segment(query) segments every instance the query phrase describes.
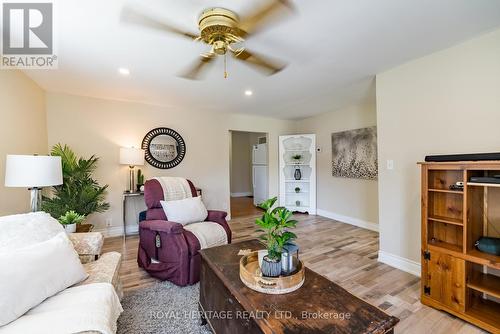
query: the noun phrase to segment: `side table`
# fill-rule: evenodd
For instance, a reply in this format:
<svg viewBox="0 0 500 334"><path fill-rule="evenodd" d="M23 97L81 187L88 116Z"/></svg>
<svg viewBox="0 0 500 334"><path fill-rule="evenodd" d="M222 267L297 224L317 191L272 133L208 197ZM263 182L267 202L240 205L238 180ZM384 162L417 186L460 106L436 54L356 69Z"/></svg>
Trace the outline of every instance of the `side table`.
<svg viewBox="0 0 500 334"><path fill-rule="evenodd" d="M124 191L123 194L123 238L125 242L126 236L126 207L127 201L128 199L137 197L141 196L143 197L144 196L144 192L134 192Z"/></svg>

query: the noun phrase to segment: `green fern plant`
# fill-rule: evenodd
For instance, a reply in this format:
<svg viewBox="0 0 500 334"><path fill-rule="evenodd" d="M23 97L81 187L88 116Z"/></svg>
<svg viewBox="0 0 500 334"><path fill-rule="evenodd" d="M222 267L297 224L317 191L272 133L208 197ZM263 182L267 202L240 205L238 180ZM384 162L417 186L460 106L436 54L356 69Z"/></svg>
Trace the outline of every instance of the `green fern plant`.
<svg viewBox="0 0 500 334"><path fill-rule="evenodd" d="M261 219L258 219L254 222L261 228L256 231L264 233L259 237L265 244L269 254L267 256L269 260L279 261L285 245L290 241L298 237L287 229L296 227L297 221L292 219L293 213L284 207L277 207L273 209L274 204L277 200L277 196L273 198L269 199L259 205L259 207L265 210L265 212Z"/></svg>
<svg viewBox="0 0 500 334"><path fill-rule="evenodd" d="M62 161L63 183L62 185L52 187L51 196L43 198L42 206L42 210L48 213L53 217L57 219L65 214L69 211L73 211L80 215L87 216L96 212L103 212L109 209L109 204L105 201L108 185L100 186L92 176L96 169L99 158L94 155L86 159L81 157L77 157L73 150L66 145L57 144L51 149L51 156L60 156Z"/></svg>

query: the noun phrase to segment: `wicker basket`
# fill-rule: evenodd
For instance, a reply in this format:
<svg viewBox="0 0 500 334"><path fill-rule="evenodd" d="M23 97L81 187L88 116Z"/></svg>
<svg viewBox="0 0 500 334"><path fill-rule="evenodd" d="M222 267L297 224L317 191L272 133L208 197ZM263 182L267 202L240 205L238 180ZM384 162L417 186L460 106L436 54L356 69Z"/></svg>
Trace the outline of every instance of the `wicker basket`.
<svg viewBox="0 0 500 334"><path fill-rule="evenodd" d="M263 277L260 268L258 261L258 252L254 251L244 256L240 259L240 278L245 285L251 289L262 293L271 294L284 294L292 292L298 289L303 285L305 278L305 270L302 262L298 260L297 267L297 271L293 274L288 276L270 277Z"/></svg>

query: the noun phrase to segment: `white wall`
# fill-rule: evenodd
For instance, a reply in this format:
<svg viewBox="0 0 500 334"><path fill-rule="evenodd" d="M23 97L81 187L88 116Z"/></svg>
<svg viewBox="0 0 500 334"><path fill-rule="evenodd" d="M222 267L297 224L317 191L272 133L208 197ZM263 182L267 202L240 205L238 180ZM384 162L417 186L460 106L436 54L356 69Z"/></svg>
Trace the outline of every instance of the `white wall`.
<svg viewBox="0 0 500 334"><path fill-rule="evenodd" d="M379 176L379 197L380 247L382 254L397 260L406 261L407 265L417 270L420 259L420 185L419 167L415 164L429 154L488 152L500 152L500 30L496 31L445 50L413 61L378 75L377 80L377 115L380 175ZM385 166L388 159L395 160L395 170L387 170Z"/></svg>
<svg viewBox="0 0 500 334"><path fill-rule="evenodd" d="M102 184L109 184L108 200L112 205L108 212L90 217L91 222L99 229L104 228L105 218L111 218L113 227L110 233L117 234L121 232L122 216L122 193L127 184L127 167L118 165L119 148L123 146L132 146L139 147L145 134L155 127L169 127L177 131L186 142L187 154L181 164L170 170L159 170L147 165L143 167L146 177L163 175L168 176L182 176L190 179L203 190L203 198L209 209L229 210L230 185L229 176L229 146L230 130L264 132L269 133L270 153L270 171L269 194L278 195L278 135L293 133L294 122L246 115L217 113L202 111L191 111L180 108L175 109L142 104L60 94L47 93L47 111L49 142L51 146L59 142L70 145L78 154L87 156L95 154L101 158L96 177Z"/></svg>
<svg viewBox="0 0 500 334"><path fill-rule="evenodd" d="M337 110L301 120L297 122L297 129L299 133L316 133L317 146L322 148L322 152L317 154L317 202L318 214L374 230L378 230L378 196L377 181L332 177L332 148L331 137L332 133L372 126L376 125L376 114L375 101L368 101L363 104Z"/></svg>
<svg viewBox="0 0 500 334"><path fill-rule="evenodd" d="M5 162L6 154L47 154L47 134L44 91L21 71L13 70L0 70L0 177L0 215L29 212L29 190L22 188L4 188Z"/></svg>

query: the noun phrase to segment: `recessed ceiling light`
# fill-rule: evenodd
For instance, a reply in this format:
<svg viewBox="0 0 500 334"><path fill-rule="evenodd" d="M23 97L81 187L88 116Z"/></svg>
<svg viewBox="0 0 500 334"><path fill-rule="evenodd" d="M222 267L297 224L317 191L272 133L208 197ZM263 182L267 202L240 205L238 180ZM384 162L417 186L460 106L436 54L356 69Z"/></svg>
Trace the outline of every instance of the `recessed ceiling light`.
<svg viewBox="0 0 500 334"><path fill-rule="evenodd" d="M126 76L130 75L130 70L126 68L119 68L118 71L121 75Z"/></svg>
<svg viewBox="0 0 500 334"><path fill-rule="evenodd" d="M253 95L253 91L249 90L247 90L243 93L247 96L252 96Z"/></svg>

